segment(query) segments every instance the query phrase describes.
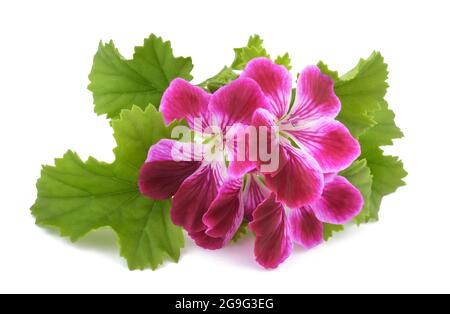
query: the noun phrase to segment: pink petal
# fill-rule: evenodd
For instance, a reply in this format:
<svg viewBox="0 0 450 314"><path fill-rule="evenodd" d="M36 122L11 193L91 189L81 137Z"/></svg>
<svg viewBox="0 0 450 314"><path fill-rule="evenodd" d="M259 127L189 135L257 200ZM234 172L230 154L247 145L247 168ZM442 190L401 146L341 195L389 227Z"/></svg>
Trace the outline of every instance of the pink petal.
<svg viewBox="0 0 450 314"><path fill-rule="evenodd" d="M203 217L203 223L208 227L206 234L211 237L225 239L226 244L234 235L243 221L244 213L244 206L241 200L241 193L243 182L242 178L227 180L221 188L218 195L211 205L206 213Z"/></svg>
<svg viewBox="0 0 450 314"><path fill-rule="evenodd" d="M329 181L325 186L322 197L319 199L311 206L316 216L320 221L332 224L343 224L347 223L360 213L363 206L364 201L360 191L353 186L348 180L340 176L335 176L333 180Z"/></svg>
<svg viewBox="0 0 450 314"><path fill-rule="evenodd" d="M293 243L291 238L289 222L282 204L276 201L275 195L273 194L257 207L253 214L253 220L249 225L250 229L254 232L256 236L255 247L254 251L257 262L266 268L275 268L289 257L292 251Z"/></svg>
<svg viewBox="0 0 450 314"><path fill-rule="evenodd" d="M300 245L307 249L310 249L322 243L324 239L323 238L323 223L317 219L313 211L308 205L304 207L291 210L289 214L289 218L292 231L292 235L295 242Z"/></svg>
<svg viewBox="0 0 450 314"><path fill-rule="evenodd" d="M246 174L256 169L257 168L257 164L256 160L252 161L250 155L250 150L251 140L250 135L248 131L249 126L244 125L239 123L235 123L228 131L226 135L226 148L229 158L230 163L228 168L228 172L229 176L237 178L243 177Z"/></svg>
<svg viewBox="0 0 450 314"><path fill-rule="evenodd" d="M254 114L252 120L252 126L256 127L257 137L257 141L256 145L257 149L257 158L259 166L258 170L262 173L268 173L272 174L276 173L284 167L288 160L288 157L285 150L281 149L281 139L278 134L278 128L275 123L275 116L266 109L260 108ZM273 165L273 168L268 166Z"/></svg>
<svg viewBox="0 0 450 314"><path fill-rule="evenodd" d="M299 146L303 148L307 152L317 161L325 173L336 173L349 167L353 161L357 159L361 153L358 141L353 137L345 126L339 122L334 120L322 120L303 127L298 127L288 131L287 132L294 137Z"/></svg>
<svg viewBox="0 0 450 314"><path fill-rule="evenodd" d="M178 77L177 79L173 80L168 88L165 92L162 98L160 107L165 123L168 124L174 120L179 120L186 119L189 125L193 129L203 129L210 125L210 114L208 110L210 95L200 88L192 85L188 82ZM197 126L194 119L201 119Z"/></svg>
<svg viewBox="0 0 450 314"><path fill-rule="evenodd" d="M262 108L258 108L254 113L252 117L252 125L255 126L259 127L260 126L264 126L268 128L274 128L276 125L276 118L271 112L266 109Z"/></svg>
<svg viewBox="0 0 450 314"><path fill-rule="evenodd" d="M283 201L289 208L297 208L311 203L318 199L322 193L324 185L324 177L321 168L313 158L307 154L295 148L283 144L279 149L286 153L288 159L284 167L274 174L265 174L265 180L267 185L271 190L277 194L278 200Z"/></svg>
<svg viewBox="0 0 450 314"><path fill-rule="evenodd" d="M309 66L301 74L298 83L296 99L290 118L292 122L297 123L300 121L304 121L315 120L327 117L330 118L335 118L340 111L341 107L340 102L334 91L334 83L332 79L326 75L322 74L320 70L317 66Z"/></svg>
<svg viewBox="0 0 450 314"><path fill-rule="evenodd" d="M285 67L276 64L269 59L265 58L257 58L249 62L241 75L241 77L251 78L257 82L268 99L271 105L271 111L279 120L288 112L290 103L292 86L292 79L291 74L287 71Z"/></svg>
<svg viewBox="0 0 450 314"><path fill-rule="evenodd" d="M177 225L185 228L190 233L196 233L205 230L206 226L202 223L202 218L216 197L220 187L223 183L226 175L226 167L224 163L220 162L214 162L202 165L196 172L183 182L173 199L171 214L172 222Z"/></svg>
<svg viewBox="0 0 450 314"><path fill-rule="evenodd" d="M233 161L235 160L231 161L228 169L229 173L229 175L236 178L241 177L247 173L248 173L254 170L257 166L258 165L254 162L250 161Z"/></svg>
<svg viewBox="0 0 450 314"><path fill-rule="evenodd" d="M216 250L222 248L225 244L225 240L222 238L216 238L208 236L205 232L205 230L204 230L197 232L193 233L189 233L189 236L194 240L197 245L203 248L211 250Z"/></svg>
<svg viewBox="0 0 450 314"><path fill-rule="evenodd" d="M193 144L184 144L170 140L162 140L151 147L147 161L140 170L139 181L139 187L142 194L151 198L160 200L172 197L177 191L182 183L200 167L201 163L201 157L196 158L188 152L195 150Z"/></svg>
<svg viewBox="0 0 450 314"><path fill-rule="evenodd" d="M245 218L249 221L253 221L253 213L256 209L270 194L269 190L263 183L258 175L254 174L248 175L246 184L244 189L242 193L242 201L244 205L244 212Z"/></svg>
<svg viewBox="0 0 450 314"><path fill-rule="evenodd" d="M204 153L204 149L203 145L191 142L187 143L166 139L161 139L157 144L152 146L149 151L146 162L165 161L165 160L176 161L203 161Z"/></svg>
<svg viewBox="0 0 450 314"><path fill-rule="evenodd" d="M259 85L253 80L245 78L240 78L230 83L216 91L211 98L209 108L215 120L213 125L218 125L223 130L236 123L250 124L254 112L259 108L271 108Z"/></svg>

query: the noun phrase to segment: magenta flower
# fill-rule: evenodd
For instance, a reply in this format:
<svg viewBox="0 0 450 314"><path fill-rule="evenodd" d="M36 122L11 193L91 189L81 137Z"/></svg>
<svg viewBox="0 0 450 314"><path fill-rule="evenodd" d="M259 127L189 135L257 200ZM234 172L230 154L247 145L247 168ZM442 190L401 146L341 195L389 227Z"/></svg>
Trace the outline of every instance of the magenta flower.
<svg viewBox="0 0 450 314"><path fill-rule="evenodd" d="M271 106L268 110L264 108L259 109L254 113L253 124L257 126L265 126L271 129L278 128L280 137L280 166L277 171L265 174L265 180L268 187L276 193L278 199L282 201L289 207L300 207L311 203L321 196L324 185L323 173L336 173L348 167L360 154L360 145L352 136L345 126L334 119L341 110L340 102L333 89L334 84L331 78L321 73L319 68L311 65L302 72L298 81L295 102L290 110L292 81L290 73L282 66L277 65L265 58L252 59L240 77L254 79L260 86Z"/></svg>
<svg viewBox="0 0 450 314"><path fill-rule="evenodd" d="M256 82L250 79L243 78L234 81L211 95L181 79L174 80L163 96L160 109L167 124L176 119L186 119L190 128L198 134L202 132L202 136L197 143L183 143L172 140L162 140L150 149L147 160L140 172L139 184L141 192L145 195L155 199L165 199L173 197L171 216L173 223L184 228L199 246L210 249L218 249L225 245L232 237L239 227L245 215L251 218L251 212L270 194L255 174L243 175L255 167L254 163L231 161L227 168L227 148L222 144L228 133L232 135L242 125L250 124L255 111L259 109L269 109L270 105ZM204 151L214 151L213 158L205 159ZM223 136L212 131L214 127L219 128ZM237 197L239 206L235 206ZM206 226L205 221L211 223Z"/></svg>
<svg viewBox="0 0 450 314"><path fill-rule="evenodd" d="M344 178L340 176L326 175L325 186L322 196L311 204L296 208L290 208L286 214L287 207L276 198L276 194L272 193L266 200L257 207L253 214L253 220L249 226L256 236L254 253L259 264L266 268L275 268L285 260L291 254L294 242L307 249L313 248L323 242L323 223L342 224L347 223L361 211L363 204L362 194Z"/></svg>
<svg viewBox="0 0 450 314"><path fill-rule="evenodd" d="M180 79L174 80L162 98L161 109L166 124L177 119L186 119L190 128L197 133L202 132L201 140L194 143L184 143L171 140L163 140L151 148L146 162L141 171L139 185L143 194L156 199L174 198L171 213L172 221L186 230L199 246L210 249L221 248L230 241L245 218L250 224L250 229L256 234L255 255L258 262L266 268L275 268L289 256L294 242L308 249L323 242L323 223L345 224L358 214L362 207L363 200L360 192L345 179L335 174L349 166L360 154L359 144L344 126L335 119L340 110L340 103L333 90L333 81L321 73L317 67L309 67L300 76L294 105L290 109L292 80L288 71L267 59L259 58L249 63L240 78L225 86L212 95ZM253 161L245 154L246 160L235 160L236 149L223 144L225 140L244 133L251 126L264 127L277 137L267 137L277 148L278 167L269 171L264 169L264 162L260 159ZM215 153L213 160L205 158L204 151L212 146ZM213 126L220 130L221 136L210 130ZM201 117L201 124L195 121Z"/></svg>
<svg viewBox="0 0 450 314"><path fill-rule="evenodd" d="M308 249L323 242L323 223L344 224L348 222L360 212L363 204L362 194L344 178L330 173L336 173L348 167L360 154L359 144L351 135L345 126L334 119L340 111L340 102L334 91L333 81L314 66L308 67L302 72L298 81L295 102L290 109L292 79L288 71L282 67L265 58L258 58L248 64L241 77L254 79L260 86L271 105L271 109L260 108L255 112L252 122L254 126L265 126L272 130L279 132L280 166L276 171L264 173L264 181L273 193L254 211L250 229L256 234L255 253L258 262L266 268L275 268L289 256L294 242Z"/></svg>

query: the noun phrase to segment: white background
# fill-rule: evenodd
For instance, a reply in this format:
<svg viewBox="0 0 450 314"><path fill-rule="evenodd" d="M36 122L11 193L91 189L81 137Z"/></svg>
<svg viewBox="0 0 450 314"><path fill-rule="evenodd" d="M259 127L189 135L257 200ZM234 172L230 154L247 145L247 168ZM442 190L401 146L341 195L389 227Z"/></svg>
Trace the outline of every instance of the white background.
<svg viewBox="0 0 450 314"><path fill-rule="evenodd" d="M243 293L384 292L450 292L450 222L448 154L450 115L449 1L307 1L198 1L80 1L0 1L0 148L0 292L52 292ZM111 161L114 143L107 119L94 115L91 94L87 91L88 75L99 40L113 39L123 54L130 58L134 46L140 44L152 32L172 41L175 55L192 56L195 66L193 74L198 83L233 60L233 47L244 46L249 35L259 33L265 40L268 50L274 54L290 51L296 71L321 59L343 73L376 49L383 53L390 68L388 99L406 136L388 151L401 156L409 173L408 185L384 200L380 223L349 229L327 244L308 252L296 249L290 258L276 271L264 271L253 260L251 238L218 252L203 251L188 241L179 264L167 263L157 271L130 272L119 255L112 232L104 229L75 244L35 225L29 210L36 196L35 181L39 176L41 164L51 164L69 148L78 151L83 158L92 155L102 160Z"/></svg>

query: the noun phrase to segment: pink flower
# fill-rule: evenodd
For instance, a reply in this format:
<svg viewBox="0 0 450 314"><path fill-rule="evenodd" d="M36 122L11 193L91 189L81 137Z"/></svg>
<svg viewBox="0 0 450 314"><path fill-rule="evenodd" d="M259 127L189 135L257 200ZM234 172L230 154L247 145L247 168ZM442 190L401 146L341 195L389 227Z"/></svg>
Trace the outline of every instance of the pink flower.
<svg viewBox="0 0 450 314"><path fill-rule="evenodd" d="M311 248L323 242L323 223L344 224L348 222L360 212L363 204L362 194L344 178L328 173L336 173L348 167L360 154L360 146L344 125L335 120L341 108L340 102L334 91L334 85L332 79L321 73L319 68L311 65L301 73L297 85L295 102L290 109L292 79L290 73L284 68L265 58L257 58L248 64L241 77L253 79L259 84L271 106L268 110L264 108L257 109L252 120L254 126L265 126L272 130L279 132L279 154L280 166L277 170L263 173L265 182L272 192L271 196L258 206L253 215L254 220L250 223L250 229L256 234L255 255L260 264L268 268L275 268L289 256L294 242L306 248Z"/></svg>
<svg viewBox="0 0 450 314"><path fill-rule="evenodd" d="M142 194L155 199L165 199L173 197L171 216L173 223L184 228L199 246L210 249L218 249L225 245L232 237L239 227L245 215L251 218L251 213L268 195L268 191L256 175L250 174L243 178L247 172L254 170L255 163L231 161L227 169L227 148L221 145L227 135L239 131L239 126L250 124L255 111L259 109L269 109L270 105L256 82L250 79L242 78L234 81L211 95L181 79L174 80L163 96L160 108L165 122L168 124L176 119L186 119L190 128L198 134L202 131L203 137L195 143L184 143L171 140L162 140L150 149L147 160L140 172L139 184ZM213 158L205 158L204 151L209 151L212 145L215 152ZM218 127L224 136L218 136L212 131L213 127Z"/></svg>
<svg viewBox="0 0 450 314"><path fill-rule="evenodd" d="M265 58L260 58L250 62L240 77L211 95L181 79L173 81L163 97L160 109L167 124L176 119L185 119L192 131L203 134L200 140L192 143L163 140L151 148L146 162L142 168L139 181L140 190L144 195L157 199L174 198L171 213L172 221L186 230L199 246L210 249L218 249L227 244L245 219L250 222L250 229L256 234L255 253L257 261L266 268L275 268L289 256L294 242L308 249L323 242L323 223L345 224L358 214L362 207L363 200L360 192L345 179L335 174L349 166L360 154L359 144L344 126L335 119L340 110L340 103L333 90L333 82L316 67L308 67L300 76L294 105L290 109L292 81L289 71ZM225 140L245 133L250 126L265 127L272 133L277 133L278 137L269 137L268 141L276 141L278 168L266 171L262 159L252 161L246 153L244 161L235 160L236 149L223 144ZM215 153L213 160L205 158L204 149L213 145ZM211 131L212 126L218 128L222 137ZM201 124L195 121L201 117Z"/></svg>
<svg viewBox="0 0 450 314"><path fill-rule="evenodd" d="M310 204L321 196L324 185L323 173L336 173L348 167L360 154L360 146L344 125L334 119L341 110L340 102L334 91L334 84L331 78L321 73L319 68L312 66L308 67L302 72L298 81L295 102L290 110L292 79L290 73L282 66L274 64L271 60L264 58L253 59L248 65L240 77L254 79L260 86L268 101L271 105L269 109L261 108L256 111L252 121L255 126L265 126L272 129L278 126L280 137L280 167L275 171L265 174L265 180L268 187L275 192L278 199L282 201L288 206L294 208Z"/></svg>
<svg viewBox="0 0 450 314"><path fill-rule="evenodd" d="M363 204L362 194L344 178L336 175L327 175L325 179L325 187L321 196L311 204L296 208L291 208L286 212L286 208L282 202L278 201L274 192L253 212L253 220L249 226L256 236L255 248L254 252L258 262L265 268L276 268L291 254L294 242L307 249L315 247L323 242L323 223L340 224L346 224L361 211Z"/></svg>

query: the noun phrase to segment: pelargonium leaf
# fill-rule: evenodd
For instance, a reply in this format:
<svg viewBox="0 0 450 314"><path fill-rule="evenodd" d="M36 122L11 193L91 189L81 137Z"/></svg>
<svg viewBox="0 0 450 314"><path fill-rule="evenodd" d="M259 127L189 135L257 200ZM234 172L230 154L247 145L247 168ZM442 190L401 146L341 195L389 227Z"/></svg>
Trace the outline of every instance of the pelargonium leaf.
<svg viewBox="0 0 450 314"><path fill-rule="evenodd" d="M85 163L72 151L67 152L62 159L57 159L54 166L44 166L37 184L38 196L32 208L37 224L59 228L62 236L68 236L75 242L88 233L101 227L111 227L118 235L121 253L127 260L130 269L143 269L147 267L154 269L163 262L166 257L178 262L181 248L185 245L182 230L171 223L169 214L170 202L153 200L141 195L137 183L139 169L145 160L150 147L162 138L169 136L169 128L164 125L161 114L151 105L144 111L136 106L129 110L124 110L119 119L112 121L115 136L118 147L114 150L116 158L112 164L102 163L90 157Z"/></svg>
<svg viewBox="0 0 450 314"><path fill-rule="evenodd" d="M248 233L248 222L246 221L244 221L239 227L235 234L234 235L232 239L232 242L236 243L244 236Z"/></svg>
<svg viewBox="0 0 450 314"><path fill-rule="evenodd" d="M208 90L209 92L213 93L223 86L234 80L238 78L239 76L238 74L234 72L232 68L225 66L219 73L212 77L199 84L198 86Z"/></svg>
<svg viewBox="0 0 450 314"><path fill-rule="evenodd" d="M404 167L403 162L398 157L392 156L386 156L380 148L376 148L374 149L363 149L363 153L362 157L365 158L373 176L372 190L369 203L370 213L370 220L378 221L381 202L383 197L393 193L400 187L406 184L403 179L408 175Z"/></svg>
<svg viewBox="0 0 450 314"><path fill-rule="evenodd" d="M152 35L144 41L143 47L136 47L133 59L129 60L125 59L116 48L112 41L106 44L101 43L95 56L91 72L89 76L90 82L89 89L93 94L96 114L106 114L110 118L117 118L122 109L131 109L134 104L144 110L150 102L158 108L163 93L173 79L179 77L189 80L193 79L190 73L193 67L191 58L174 57L170 42L164 41L159 37Z"/></svg>
<svg viewBox="0 0 450 314"><path fill-rule="evenodd" d="M220 72L197 85L212 93L213 93L223 86L236 79L239 77L239 71L243 70L250 61L259 57L271 58L269 54L263 45L263 39L258 35L254 35L249 38L246 46L234 49L235 54L235 58L231 66L225 66ZM289 54L285 53L284 55L280 55L273 61L276 63L285 67L289 70L291 69L291 60Z"/></svg>
<svg viewBox="0 0 450 314"><path fill-rule="evenodd" d="M377 110L371 113L376 123L373 127L365 131L359 138L359 140L365 149L374 148L382 146L393 145L393 140L402 138L404 136L402 132L395 122L395 115L393 111L389 109L386 101L380 102L380 108Z"/></svg>
<svg viewBox="0 0 450 314"><path fill-rule="evenodd" d="M341 232L344 230L344 226L342 225L336 225L325 223L324 224L324 240L327 241L331 239L334 233Z"/></svg>
<svg viewBox="0 0 450 314"><path fill-rule="evenodd" d="M232 69L237 70L243 70L248 62L255 58L260 57L265 57L270 58L270 56L267 52L263 45L263 41L259 35L254 35L249 38L247 45L241 48L234 48L235 54L235 59L232 64Z"/></svg>
<svg viewBox="0 0 450 314"><path fill-rule="evenodd" d="M324 73L332 77L335 83L335 92L341 101L342 107L341 111L337 119L346 125L352 134L357 137L373 126L377 123L371 113L380 109L382 103L384 103L384 99L388 86L386 82L388 76L387 65L379 52L374 52L369 58L360 60L356 67L340 78L336 72L332 71L321 61L318 65Z"/></svg>
<svg viewBox="0 0 450 314"><path fill-rule="evenodd" d="M288 53L283 54L285 55L281 55L277 57L274 61L276 64L281 65L283 65L289 72L292 68L291 63L291 59Z"/></svg>

